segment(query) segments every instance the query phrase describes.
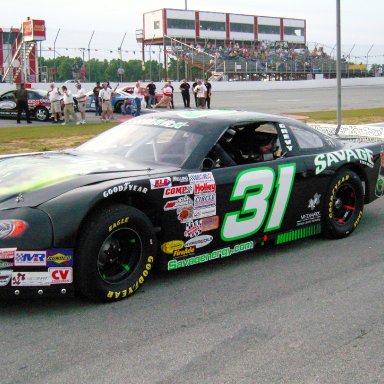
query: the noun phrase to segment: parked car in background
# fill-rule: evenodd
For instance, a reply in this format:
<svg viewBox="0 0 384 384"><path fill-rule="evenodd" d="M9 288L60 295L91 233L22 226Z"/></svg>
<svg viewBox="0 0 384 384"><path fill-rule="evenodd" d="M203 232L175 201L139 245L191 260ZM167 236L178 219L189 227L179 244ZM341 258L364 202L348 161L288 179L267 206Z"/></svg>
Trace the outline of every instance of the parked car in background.
<svg viewBox="0 0 384 384"><path fill-rule="evenodd" d="M123 103L125 99L134 99L134 97L128 93L121 91L117 90L117 91L113 93L111 103L112 103L112 107L114 111L120 113L121 111L121 106ZM95 98L92 90L86 93L87 96L86 101L86 111L95 111ZM76 106L77 104L77 100L75 96L74 98Z"/></svg>
<svg viewBox="0 0 384 384"><path fill-rule="evenodd" d="M119 90L130 94L131 96L133 93L133 89L134 91L135 84L131 84L119 89ZM142 93L144 97L146 104L148 101L148 91L146 88L146 86L142 86ZM155 95L156 103L158 103L163 96L163 92L161 91L156 91Z"/></svg>
<svg viewBox="0 0 384 384"><path fill-rule="evenodd" d="M45 121L49 119L50 113L50 102L46 90L26 89L28 93L28 99L29 109L31 114L36 120L41 121ZM11 117L15 118L17 114L17 107L15 97L14 99L15 90L11 90L0 95L0 117Z"/></svg>

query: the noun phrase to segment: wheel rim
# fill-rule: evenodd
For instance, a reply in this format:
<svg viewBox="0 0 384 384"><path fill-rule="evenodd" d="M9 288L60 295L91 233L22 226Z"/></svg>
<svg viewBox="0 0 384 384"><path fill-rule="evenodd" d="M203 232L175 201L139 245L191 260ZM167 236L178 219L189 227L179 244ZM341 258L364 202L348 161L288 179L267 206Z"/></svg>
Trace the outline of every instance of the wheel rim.
<svg viewBox="0 0 384 384"><path fill-rule="evenodd" d="M42 109L38 109L36 112L36 118L39 120L45 120L47 116L46 111Z"/></svg>
<svg viewBox="0 0 384 384"><path fill-rule="evenodd" d="M100 277L107 283L112 284L116 284L125 280L135 269L140 259L142 248L141 240L137 233L133 230L129 228L120 228L109 235L105 240L100 248L97 261L97 266Z"/></svg>
<svg viewBox="0 0 384 384"><path fill-rule="evenodd" d="M333 212L333 219L336 224L342 226L346 225L349 221L353 215L356 209L356 195L355 190L352 185L348 184L342 184L336 192L332 210Z"/></svg>

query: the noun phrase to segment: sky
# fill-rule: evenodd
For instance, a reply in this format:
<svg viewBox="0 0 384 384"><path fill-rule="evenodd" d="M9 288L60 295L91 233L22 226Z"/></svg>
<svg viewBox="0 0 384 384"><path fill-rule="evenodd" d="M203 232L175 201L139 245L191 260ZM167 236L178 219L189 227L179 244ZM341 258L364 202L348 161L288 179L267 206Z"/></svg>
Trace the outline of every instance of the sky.
<svg viewBox="0 0 384 384"><path fill-rule="evenodd" d="M135 40L135 30L142 28L142 13L157 9L168 8L185 9L185 0L149 0L140 2L136 0L112 0L108 1L94 0L67 0L63 1L45 0L0 0L0 28L18 27L28 17L46 20L47 40L42 44L43 56L53 57L53 43L60 28L56 44L58 55L82 56L82 51L78 48L87 47L93 31L95 32L90 45L91 57L112 59L118 57L117 49L122 42L125 33L127 33L122 46L123 59L141 59L140 47ZM336 42L336 0L221 0L217 1L197 0L187 0L187 9L269 16L307 19L307 41L310 46L315 43L324 46L329 54ZM384 29L383 24L384 0L341 0L341 28L342 52L347 55L352 48L351 56L357 56L354 61L366 63L366 56L369 50L369 63L384 63Z"/></svg>

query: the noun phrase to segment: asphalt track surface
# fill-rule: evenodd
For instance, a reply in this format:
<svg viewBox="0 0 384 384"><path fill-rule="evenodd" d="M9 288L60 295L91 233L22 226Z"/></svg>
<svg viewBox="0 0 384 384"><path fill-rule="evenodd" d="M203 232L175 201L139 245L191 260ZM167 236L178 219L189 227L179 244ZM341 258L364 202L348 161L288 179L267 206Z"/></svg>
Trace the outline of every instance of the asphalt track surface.
<svg viewBox="0 0 384 384"><path fill-rule="evenodd" d="M209 384L214 383L269 384L274 383L363 384L384 382L384 239L384 198L367 206L358 228L349 238L333 241L318 237L276 246L258 247L254 252L171 272L156 272L135 295L125 301L102 305L79 299L0 302L0 338L1 384L83 383L176 384L184 383Z"/></svg>
<svg viewBox="0 0 384 384"><path fill-rule="evenodd" d="M211 104L211 108L216 108L237 109L255 111L267 113L280 114L298 112L305 112L337 109L337 95L336 88L327 88L280 90L246 91L232 92L214 92L214 82L213 87ZM379 85L377 86L354 86L342 88L342 109L348 109L382 108L384 105L383 97L384 93L384 86ZM19 126L14 119L4 118L0 118L0 127L6 127ZM174 96L176 109L183 109L183 104L181 94L177 93ZM87 112L87 120L89 123L100 122L100 119L95 117L93 113ZM143 109L143 113L154 113L154 111L150 110ZM194 100L191 94L191 107L194 108ZM51 124L50 122L42 123L34 121L33 124ZM166 109L162 108L155 111L160 113ZM27 126L26 121L23 120L21 125ZM119 113L114 115L119 118Z"/></svg>

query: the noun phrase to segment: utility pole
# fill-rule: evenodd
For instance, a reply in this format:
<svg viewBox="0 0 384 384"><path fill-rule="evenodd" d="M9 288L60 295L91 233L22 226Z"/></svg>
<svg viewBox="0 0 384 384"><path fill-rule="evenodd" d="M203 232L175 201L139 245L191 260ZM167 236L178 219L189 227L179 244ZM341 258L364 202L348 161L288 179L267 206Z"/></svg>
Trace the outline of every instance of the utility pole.
<svg viewBox="0 0 384 384"><path fill-rule="evenodd" d="M91 71L90 54L90 45L94 35L95 31L93 31L90 39L88 45L88 77L90 83L91 81Z"/></svg>
<svg viewBox="0 0 384 384"><path fill-rule="evenodd" d="M56 79L56 60L55 62L56 56L56 42L60 31L60 27L56 35L54 42L54 69L53 80L55 83Z"/></svg>
<svg viewBox="0 0 384 384"><path fill-rule="evenodd" d="M185 10L187 10L188 9L187 4L187 0L185 0Z"/></svg>

